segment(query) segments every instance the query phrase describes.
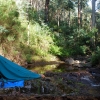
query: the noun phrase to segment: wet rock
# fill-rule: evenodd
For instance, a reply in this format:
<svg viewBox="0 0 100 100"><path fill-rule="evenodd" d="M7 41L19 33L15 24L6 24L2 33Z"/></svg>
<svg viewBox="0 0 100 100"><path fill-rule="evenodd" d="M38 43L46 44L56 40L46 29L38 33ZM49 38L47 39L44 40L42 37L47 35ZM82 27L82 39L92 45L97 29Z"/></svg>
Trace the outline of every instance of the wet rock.
<svg viewBox="0 0 100 100"><path fill-rule="evenodd" d="M83 68L88 68L92 67L91 62L87 62L89 63L77 63L72 66L76 67Z"/></svg>
<svg viewBox="0 0 100 100"><path fill-rule="evenodd" d="M0 97L0 100L100 100L100 97L88 96L57 96L43 95L39 95L35 96L28 96L24 97L26 96L22 97L18 96L20 97L8 97L10 96L6 97Z"/></svg>
<svg viewBox="0 0 100 100"><path fill-rule="evenodd" d="M84 65L85 69L87 66L87 68L92 67L92 66L91 62L87 62L89 63L85 63Z"/></svg>
<svg viewBox="0 0 100 100"><path fill-rule="evenodd" d="M76 63L72 66L75 67L83 67L83 65L79 63Z"/></svg>
<svg viewBox="0 0 100 100"><path fill-rule="evenodd" d="M91 65L92 67L91 62L87 62L84 60L80 61L82 60L74 60L73 58L69 58L64 61L69 65L73 66L74 67L81 67L79 68L86 67L84 68L88 67L91 67Z"/></svg>
<svg viewBox="0 0 100 100"><path fill-rule="evenodd" d="M74 64L79 64L81 62L78 60L74 60Z"/></svg>
<svg viewBox="0 0 100 100"><path fill-rule="evenodd" d="M72 58L67 58L65 61L67 64L72 65L74 64L74 59Z"/></svg>
<svg viewBox="0 0 100 100"><path fill-rule="evenodd" d="M32 87L30 91L30 92L24 89L24 91L25 91L23 96L28 95L26 96L31 96L32 92L34 96L35 95L37 94L38 96L36 99L39 98L37 99L41 98L41 100L42 100L41 96L40 96L38 95L43 95L42 96L44 99L44 95L58 96L62 97L62 96L64 97L70 95L74 96L79 95L89 95L87 91L87 87L84 86L83 83L86 84L86 80L82 80L82 77L86 75L88 75L88 73L86 72L74 72L70 73L54 73L50 74L50 77L47 77L43 79L36 80L32 80ZM28 100L32 100L32 98L29 99L28 97ZM18 100L20 100L19 98ZM22 100L24 100L23 98Z"/></svg>
<svg viewBox="0 0 100 100"><path fill-rule="evenodd" d="M95 80L96 78L99 82L100 80L100 68L91 68L87 70L95 77Z"/></svg>

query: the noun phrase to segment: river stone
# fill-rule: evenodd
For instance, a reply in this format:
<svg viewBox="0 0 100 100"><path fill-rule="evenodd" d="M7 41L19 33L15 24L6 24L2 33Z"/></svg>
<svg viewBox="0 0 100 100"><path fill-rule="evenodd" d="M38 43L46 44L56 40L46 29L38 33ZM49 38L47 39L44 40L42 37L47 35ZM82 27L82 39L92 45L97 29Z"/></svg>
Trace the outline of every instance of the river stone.
<svg viewBox="0 0 100 100"><path fill-rule="evenodd" d="M74 59L72 58L67 58L65 61L67 64L72 65L74 64Z"/></svg>
<svg viewBox="0 0 100 100"><path fill-rule="evenodd" d="M76 63L72 66L77 67L83 67L83 65L79 63Z"/></svg>
<svg viewBox="0 0 100 100"><path fill-rule="evenodd" d="M79 60L75 60L74 63L75 64L79 64L81 62Z"/></svg>
<svg viewBox="0 0 100 100"><path fill-rule="evenodd" d="M67 60L66 58L66 63L70 65L73 65L75 67L82 67L81 63L80 65L81 61L77 60L75 60L72 58L68 58Z"/></svg>

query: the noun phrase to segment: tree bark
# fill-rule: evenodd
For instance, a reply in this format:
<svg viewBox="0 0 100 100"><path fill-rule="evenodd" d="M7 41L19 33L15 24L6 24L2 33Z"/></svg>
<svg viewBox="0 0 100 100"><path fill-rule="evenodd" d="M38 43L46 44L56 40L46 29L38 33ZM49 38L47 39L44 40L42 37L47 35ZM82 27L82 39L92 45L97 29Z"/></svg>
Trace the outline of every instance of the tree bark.
<svg viewBox="0 0 100 100"><path fill-rule="evenodd" d="M96 27L95 26L95 1L97 0L92 0L92 28Z"/></svg>
<svg viewBox="0 0 100 100"><path fill-rule="evenodd" d="M80 5L80 26L82 29L82 7L83 3L82 0L81 0Z"/></svg>
<svg viewBox="0 0 100 100"><path fill-rule="evenodd" d="M78 0L78 29L80 29L80 0Z"/></svg>
<svg viewBox="0 0 100 100"><path fill-rule="evenodd" d="M69 16L68 20L68 24L70 28L70 7L69 9L69 13L68 18Z"/></svg>
<svg viewBox="0 0 100 100"><path fill-rule="evenodd" d="M50 0L45 0L45 20L44 18L46 24L47 23L49 22L49 4Z"/></svg>

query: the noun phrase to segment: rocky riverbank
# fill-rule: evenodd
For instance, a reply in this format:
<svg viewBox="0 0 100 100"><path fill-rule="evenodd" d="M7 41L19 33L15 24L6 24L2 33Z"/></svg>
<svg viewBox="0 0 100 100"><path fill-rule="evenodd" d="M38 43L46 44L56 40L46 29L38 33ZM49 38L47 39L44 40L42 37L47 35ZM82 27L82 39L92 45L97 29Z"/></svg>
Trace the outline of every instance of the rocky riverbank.
<svg viewBox="0 0 100 100"><path fill-rule="evenodd" d="M100 100L100 97L95 97L91 96L93 97L87 96L88 97L84 96L63 96L65 97L57 96L59 97L51 96L45 96L41 95L43 96L22 96L24 97L20 96L22 97L18 96L20 97L15 96L9 97L10 96L5 97L7 96L4 97L0 97L0 100Z"/></svg>
<svg viewBox="0 0 100 100"><path fill-rule="evenodd" d="M76 71L78 72L57 73L53 72L49 72L45 73L45 78L38 79L34 80L28 81L25 82L25 87L21 88L15 88L5 89L0 92L0 95L3 96L22 96L37 95L37 94L40 95L48 95L57 97L58 96L62 97L65 96L90 96L99 97L100 95L100 82L99 82L92 77L92 76L89 72L85 71Z"/></svg>
<svg viewBox="0 0 100 100"><path fill-rule="evenodd" d="M55 70L59 70L63 69L62 72L53 72L53 70L51 71L47 71L44 73L45 77L45 78L38 79L34 80L28 81L25 82L25 87L21 88L4 89L0 91L1 100L36 100L99 100L100 94L100 81L96 80L94 76L87 70L87 68L89 69L92 67L87 65L90 64L88 58L78 58L80 59L74 58L68 58L64 61L66 62L61 64L62 65L57 66ZM79 64L83 66L77 66L75 65L80 65Z"/></svg>

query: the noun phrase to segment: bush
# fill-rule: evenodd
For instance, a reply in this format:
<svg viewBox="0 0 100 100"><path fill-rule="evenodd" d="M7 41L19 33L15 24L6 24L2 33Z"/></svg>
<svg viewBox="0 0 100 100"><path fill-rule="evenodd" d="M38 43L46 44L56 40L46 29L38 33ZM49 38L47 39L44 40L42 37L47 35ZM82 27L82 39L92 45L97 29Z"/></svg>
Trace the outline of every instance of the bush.
<svg viewBox="0 0 100 100"><path fill-rule="evenodd" d="M91 61L93 66L99 64L100 64L100 48L98 48L97 51L92 54L92 56Z"/></svg>
<svg viewBox="0 0 100 100"><path fill-rule="evenodd" d="M60 47L56 46L57 45L52 45L50 48L49 52L54 55L61 55Z"/></svg>

